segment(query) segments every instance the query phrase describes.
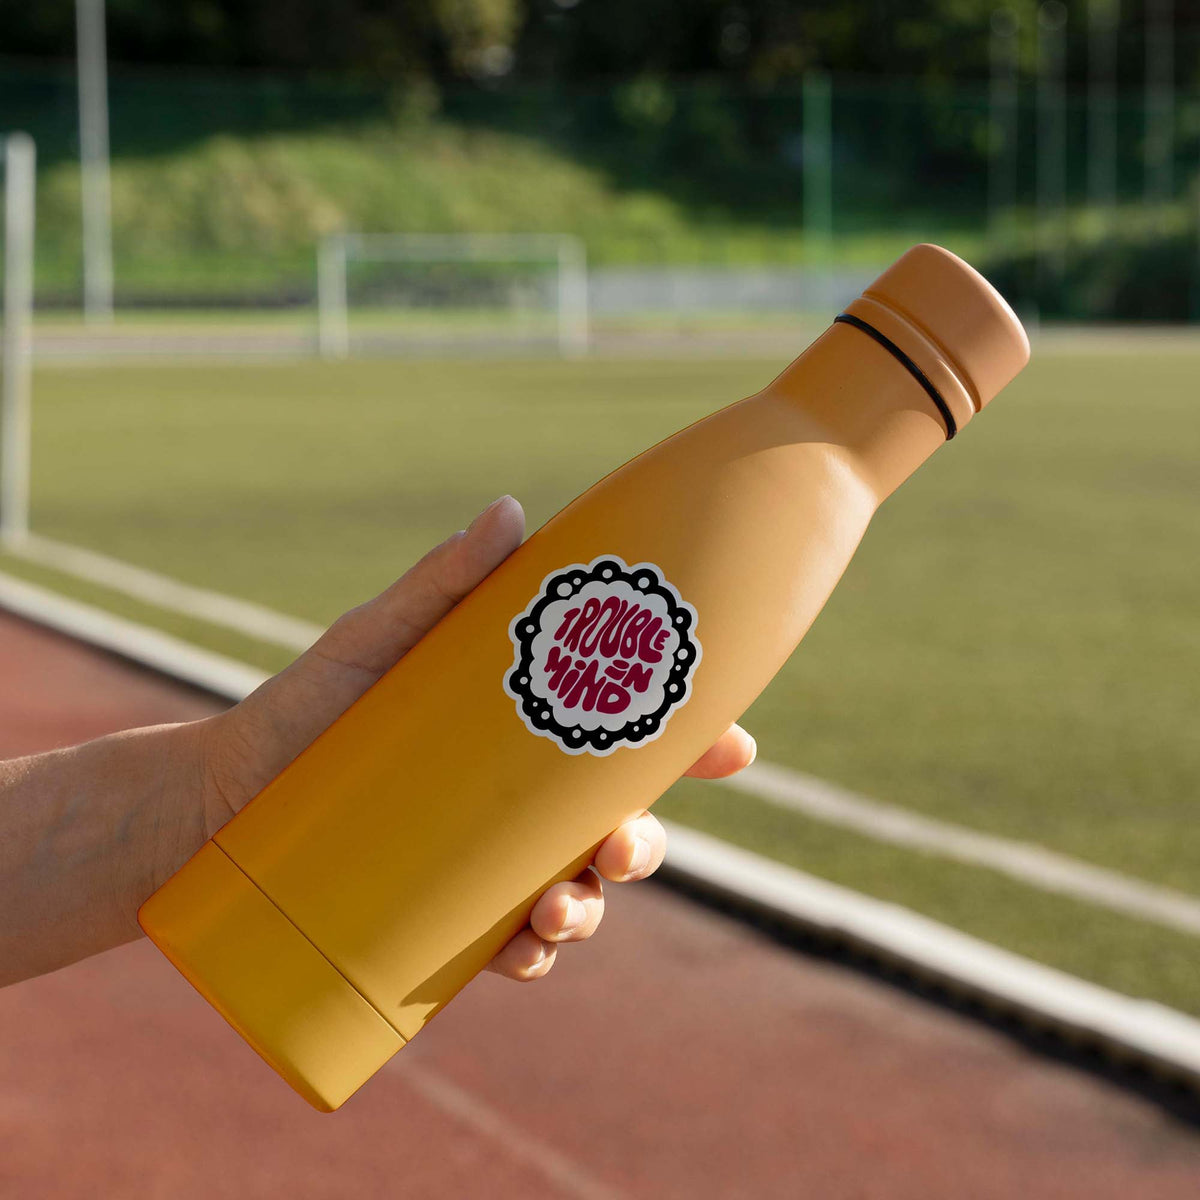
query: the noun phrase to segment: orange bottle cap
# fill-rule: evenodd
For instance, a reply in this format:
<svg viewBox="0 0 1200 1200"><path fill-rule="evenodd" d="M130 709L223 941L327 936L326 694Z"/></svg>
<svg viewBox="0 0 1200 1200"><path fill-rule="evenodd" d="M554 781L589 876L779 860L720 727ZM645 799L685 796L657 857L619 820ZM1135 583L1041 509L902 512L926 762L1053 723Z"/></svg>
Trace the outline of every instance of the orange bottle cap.
<svg viewBox="0 0 1200 1200"><path fill-rule="evenodd" d="M910 249L876 279L862 295L888 308L920 329L942 352L967 391L976 412L982 408L1027 364L1031 352L1026 332L1007 302L980 273L948 250L931 244L919 244Z"/></svg>

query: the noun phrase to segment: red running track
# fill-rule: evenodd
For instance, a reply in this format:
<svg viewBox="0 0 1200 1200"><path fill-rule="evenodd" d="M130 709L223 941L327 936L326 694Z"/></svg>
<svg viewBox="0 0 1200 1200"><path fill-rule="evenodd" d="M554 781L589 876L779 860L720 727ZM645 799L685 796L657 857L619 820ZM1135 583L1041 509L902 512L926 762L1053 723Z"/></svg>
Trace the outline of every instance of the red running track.
<svg viewBox="0 0 1200 1200"><path fill-rule="evenodd" d="M1084 1074L1037 1057L992 1031L829 963L797 955L661 889L611 887L609 911L601 931L587 947L567 947L547 980L527 987L484 975L336 1115L317 1115L287 1089L145 941L0 992L0 1197L310 1198L713 1197L921 1200L941 1199L1194 1200L1200 1195L1200 1138L1154 1106ZM191 718L213 710L213 702L46 631L0 615L0 757L37 751L141 723Z"/></svg>

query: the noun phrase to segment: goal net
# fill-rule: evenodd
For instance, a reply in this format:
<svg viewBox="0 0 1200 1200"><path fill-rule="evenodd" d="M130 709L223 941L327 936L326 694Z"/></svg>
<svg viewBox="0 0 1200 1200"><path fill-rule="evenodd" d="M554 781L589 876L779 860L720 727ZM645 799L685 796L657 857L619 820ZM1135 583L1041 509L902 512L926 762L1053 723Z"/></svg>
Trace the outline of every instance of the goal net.
<svg viewBox="0 0 1200 1200"><path fill-rule="evenodd" d="M543 348L571 357L585 352L588 344L588 305L586 255L581 241L570 235L512 234L476 235L437 234L399 235L341 233L327 236L318 247L318 333L320 353L327 358L420 351L496 351Z"/></svg>

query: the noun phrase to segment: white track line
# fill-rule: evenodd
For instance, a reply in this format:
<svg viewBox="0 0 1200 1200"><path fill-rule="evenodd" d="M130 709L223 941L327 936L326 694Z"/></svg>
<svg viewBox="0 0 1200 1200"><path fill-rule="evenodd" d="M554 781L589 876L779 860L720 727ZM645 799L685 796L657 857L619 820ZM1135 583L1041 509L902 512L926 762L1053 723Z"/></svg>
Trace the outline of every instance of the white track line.
<svg viewBox="0 0 1200 1200"><path fill-rule="evenodd" d="M101 585L149 604L175 611L211 624L220 625L255 639L298 650L306 649L323 631L322 627L278 612L267 607L185 583L95 552L28 533L19 539L5 540L4 549L27 560Z"/></svg>
<svg viewBox="0 0 1200 1200"><path fill-rule="evenodd" d="M503 1153L520 1161L542 1173L546 1178L569 1194L584 1200L617 1200L619 1193L591 1178L588 1168L572 1161L548 1143L529 1134L473 1094L426 1065L417 1066L411 1059L399 1054L388 1065L415 1090L448 1114L500 1145Z"/></svg>
<svg viewBox="0 0 1200 1200"><path fill-rule="evenodd" d="M666 869L714 891L726 893L802 925L842 936L947 983L1162 1064L1200 1084L1200 1022L1155 1002L1132 999L1000 949L896 905L876 900L672 823ZM235 701L259 685L264 673L152 630L0 573L0 607Z"/></svg>
<svg viewBox="0 0 1200 1200"><path fill-rule="evenodd" d="M766 762L757 764L724 782L728 787L823 822L856 831L873 839L987 868L1033 886L1194 935L1200 935L1200 900L1173 890L1145 882L1024 842L979 832L867 798L810 776Z"/></svg>
<svg viewBox="0 0 1200 1200"><path fill-rule="evenodd" d="M1152 1001L1133 999L1001 949L894 904L883 902L816 878L690 829L670 824L667 870L799 922L875 950L955 986L1071 1031L1082 1032L1132 1050L1158 1064L1184 1073L1194 1082L1200 1081L1200 1021Z"/></svg>

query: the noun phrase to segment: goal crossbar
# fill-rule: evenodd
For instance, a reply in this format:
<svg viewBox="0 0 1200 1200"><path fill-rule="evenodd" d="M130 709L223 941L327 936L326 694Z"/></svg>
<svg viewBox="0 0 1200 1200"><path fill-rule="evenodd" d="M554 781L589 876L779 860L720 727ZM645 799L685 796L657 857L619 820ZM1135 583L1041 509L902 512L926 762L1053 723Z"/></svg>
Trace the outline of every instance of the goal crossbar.
<svg viewBox="0 0 1200 1200"><path fill-rule="evenodd" d="M420 263L459 262L494 263L547 263L556 271L555 300L558 350L565 356L576 357L588 349L589 327L586 250L580 238L565 234L397 234L337 233L325 236L318 245L317 268L318 347L323 358L346 358L350 353L348 267L351 259Z"/></svg>

